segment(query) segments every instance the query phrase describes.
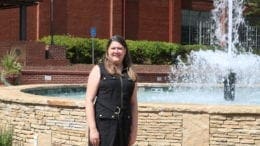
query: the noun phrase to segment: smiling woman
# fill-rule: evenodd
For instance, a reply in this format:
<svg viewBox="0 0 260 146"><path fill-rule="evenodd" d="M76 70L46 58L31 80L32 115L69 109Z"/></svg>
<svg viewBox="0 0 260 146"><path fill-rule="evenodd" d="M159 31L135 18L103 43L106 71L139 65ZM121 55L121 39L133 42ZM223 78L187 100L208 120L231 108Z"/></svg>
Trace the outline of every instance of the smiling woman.
<svg viewBox="0 0 260 146"><path fill-rule="evenodd" d="M122 36L116 35L110 38L107 45L104 61L101 63L93 67L93 68L89 75L88 82L86 97L86 113L88 122L89 130L89 138L90 146L112 146L116 145L121 146L133 145L135 143L137 134L137 98L136 75L132 68L132 63L129 51L126 42Z"/></svg>

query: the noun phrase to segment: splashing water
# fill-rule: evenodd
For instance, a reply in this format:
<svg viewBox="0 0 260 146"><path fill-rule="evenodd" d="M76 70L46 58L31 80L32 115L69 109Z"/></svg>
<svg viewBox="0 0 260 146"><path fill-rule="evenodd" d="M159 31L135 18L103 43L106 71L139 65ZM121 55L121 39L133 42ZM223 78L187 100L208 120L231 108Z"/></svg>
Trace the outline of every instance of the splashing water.
<svg viewBox="0 0 260 146"><path fill-rule="evenodd" d="M244 8L243 4L243 0L215 0L214 3L215 8L212 11L213 26L212 45L217 46L218 49L214 50L201 51L191 52L186 63L182 62L179 58L179 64L176 66L172 66L172 71L170 75L170 81L172 82L172 86L176 88L176 83L196 84L196 86L203 85L216 85L220 84L223 85L223 82L228 75L228 74L232 72L236 74L236 84L240 86L254 86L260 84L260 56L244 51L246 50L251 50L247 48L242 48L239 40L239 36L238 31L242 24L244 24L243 12Z"/></svg>
<svg viewBox="0 0 260 146"><path fill-rule="evenodd" d="M212 11L213 28L212 43L214 45L221 46L224 50L225 51L229 53L229 55L233 54L234 55L233 53L239 53L239 51L245 52L245 50L239 46L241 46L241 45L239 41L239 37L238 32L240 26L245 24L243 16L244 7L243 4L243 0L215 0L214 3L214 7L215 7Z"/></svg>

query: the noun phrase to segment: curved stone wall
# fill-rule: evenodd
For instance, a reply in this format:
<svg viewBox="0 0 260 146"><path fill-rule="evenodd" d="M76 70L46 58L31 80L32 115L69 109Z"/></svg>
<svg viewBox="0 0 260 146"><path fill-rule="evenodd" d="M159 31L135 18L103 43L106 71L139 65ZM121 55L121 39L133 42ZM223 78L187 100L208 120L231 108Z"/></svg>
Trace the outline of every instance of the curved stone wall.
<svg viewBox="0 0 260 146"><path fill-rule="evenodd" d="M228 145L244 145L251 146L260 145L260 106L228 106L180 104L149 104L139 103L139 122L137 144L139 146L166 146L170 145L181 146L188 146L192 145L209 146L207 145L215 146L219 145L223 146ZM22 86L0 87L0 120L1 124L13 125L14 131L14 141L27 146L38 144L38 146L58 145L67 146L85 146L87 142L87 131L84 100L75 100L61 99L39 96L20 92L20 90L27 88L45 86L58 86L56 85L26 85Z"/></svg>

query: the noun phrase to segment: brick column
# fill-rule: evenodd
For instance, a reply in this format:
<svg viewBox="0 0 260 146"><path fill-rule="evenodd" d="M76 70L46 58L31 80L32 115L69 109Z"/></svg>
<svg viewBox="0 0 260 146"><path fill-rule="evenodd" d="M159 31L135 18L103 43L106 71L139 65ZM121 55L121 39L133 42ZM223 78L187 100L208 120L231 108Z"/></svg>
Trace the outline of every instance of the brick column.
<svg viewBox="0 0 260 146"><path fill-rule="evenodd" d="M109 18L110 16L109 20L110 18L109 23L109 32L110 38L113 34L113 7L114 3L113 5L114 1L115 0L110 0L110 11Z"/></svg>
<svg viewBox="0 0 260 146"><path fill-rule="evenodd" d="M124 36L125 34L125 0L110 0L110 36L117 34Z"/></svg>
<svg viewBox="0 0 260 146"><path fill-rule="evenodd" d="M169 42L171 42L180 43L181 41L181 0L169 0Z"/></svg>
<svg viewBox="0 0 260 146"><path fill-rule="evenodd" d="M39 40L40 36L39 38L40 34L39 32L40 20L40 7L39 6L41 5L37 4L36 9L36 40Z"/></svg>

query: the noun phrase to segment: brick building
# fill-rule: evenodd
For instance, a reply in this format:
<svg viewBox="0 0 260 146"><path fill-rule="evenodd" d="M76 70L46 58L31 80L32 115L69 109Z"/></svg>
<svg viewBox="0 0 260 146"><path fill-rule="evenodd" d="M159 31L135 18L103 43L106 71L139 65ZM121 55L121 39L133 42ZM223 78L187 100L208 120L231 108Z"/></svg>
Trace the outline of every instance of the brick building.
<svg viewBox="0 0 260 146"><path fill-rule="evenodd" d="M151 40L175 42L181 42L182 14L182 10L188 10L209 11L212 7L212 0L72 0L39 0L34 5L26 6L25 14L26 22L26 40L37 40L42 37L50 34L52 29L53 34L68 34L81 37L91 37L89 32L91 27L96 27L97 38L107 38L114 34L120 34L124 36L128 39L137 40ZM21 9L18 4L17 7L1 7L0 12L0 24L1 28L0 35L0 41L16 41L20 39L19 37L20 17ZM51 6L53 6L53 11L51 11ZM25 1L34 1L32 0L22 0ZM53 21L50 20L52 15ZM14 2L18 0L10 0Z"/></svg>

